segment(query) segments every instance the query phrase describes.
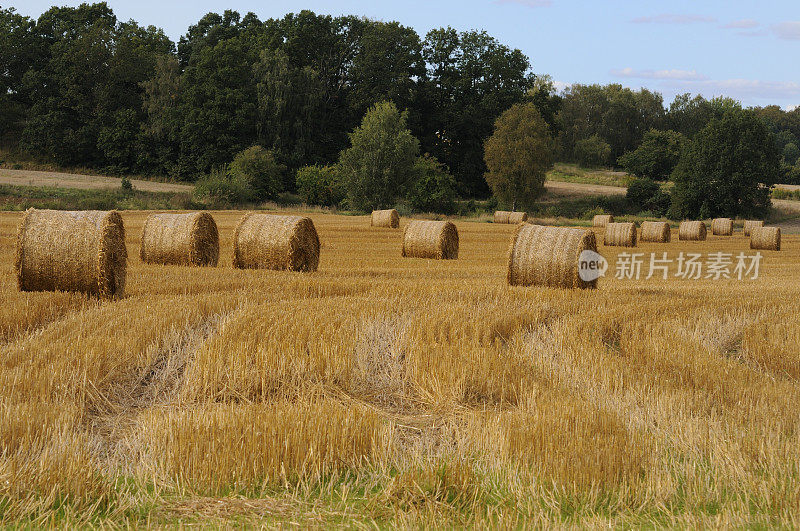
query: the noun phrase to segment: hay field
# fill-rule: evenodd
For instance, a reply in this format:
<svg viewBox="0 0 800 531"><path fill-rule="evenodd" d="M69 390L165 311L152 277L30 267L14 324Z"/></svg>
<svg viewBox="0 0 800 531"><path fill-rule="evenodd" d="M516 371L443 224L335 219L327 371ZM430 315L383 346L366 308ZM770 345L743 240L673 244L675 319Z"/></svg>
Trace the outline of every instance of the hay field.
<svg viewBox="0 0 800 531"><path fill-rule="evenodd" d="M21 214L0 214L0 520L1 524L130 526L175 523L423 526L622 525L694 526L800 525L800 236L785 235L781 252L765 251L758 280L616 280L611 270L594 291L506 286L507 248L517 226L456 221L461 245L457 261L401 258L402 230L371 228L369 218L311 214L321 242L320 268L314 274L231 268L232 234L241 213L215 213L221 241L220 268L146 265L139 260L139 240L147 213L124 212L129 264L125 298L105 302L72 293L18 293L13 273L15 231ZM710 236L702 242L640 243L636 249L597 247L613 264L618 252L752 252L738 229L732 237Z"/></svg>

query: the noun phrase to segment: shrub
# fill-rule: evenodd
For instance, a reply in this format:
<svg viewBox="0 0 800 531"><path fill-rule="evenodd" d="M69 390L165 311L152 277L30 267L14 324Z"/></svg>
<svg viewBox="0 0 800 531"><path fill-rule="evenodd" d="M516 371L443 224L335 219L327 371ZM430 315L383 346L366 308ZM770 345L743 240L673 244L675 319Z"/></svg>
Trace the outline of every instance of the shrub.
<svg viewBox="0 0 800 531"><path fill-rule="evenodd" d="M121 180L121 189L125 192L129 192L133 191L133 187L131 179L127 176L123 176Z"/></svg>
<svg viewBox="0 0 800 531"><path fill-rule="evenodd" d="M272 151L267 150L260 146L253 146L238 153L230 164L230 173L234 178L246 181L253 194L253 199L260 201L271 199L275 199L282 190L283 176L286 168L277 162Z"/></svg>
<svg viewBox="0 0 800 531"><path fill-rule="evenodd" d="M575 147L575 154L578 163L582 166L592 168L604 166L608 164L611 154L611 146L598 135L595 134L588 138L576 142Z"/></svg>
<svg viewBox="0 0 800 531"><path fill-rule="evenodd" d="M636 178L630 184L627 191L626 198L630 206L640 211L644 210L648 210L660 216L667 212L670 204L670 198L668 194L662 190L658 182L648 178Z"/></svg>
<svg viewBox="0 0 800 531"><path fill-rule="evenodd" d="M407 194L407 198L413 208L418 211L451 214L455 211L456 187L455 180L445 167L434 158L427 155L418 158L415 164L415 179Z"/></svg>
<svg viewBox="0 0 800 531"><path fill-rule="evenodd" d="M337 167L333 166L322 166L315 165L303 167L297 170L296 177L297 192L305 203L311 205L336 206L345 198L345 192L341 177Z"/></svg>
<svg viewBox="0 0 800 531"><path fill-rule="evenodd" d="M240 175L235 175L220 169L211 172L209 175L201 177L196 183L194 193L198 199L213 205L237 205L254 199L254 192L250 185L250 181Z"/></svg>

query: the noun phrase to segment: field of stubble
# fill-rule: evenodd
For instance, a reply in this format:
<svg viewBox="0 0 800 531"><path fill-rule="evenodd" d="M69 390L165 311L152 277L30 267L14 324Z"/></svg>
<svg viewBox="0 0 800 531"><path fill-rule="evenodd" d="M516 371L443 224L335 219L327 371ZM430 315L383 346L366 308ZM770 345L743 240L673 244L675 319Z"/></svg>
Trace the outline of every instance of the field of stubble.
<svg viewBox="0 0 800 531"><path fill-rule="evenodd" d="M368 218L312 214L322 245L319 271L312 274L231 269L231 236L240 212L215 213L222 242L220 267L208 269L143 265L138 256L144 213L126 213L129 287L123 300L107 302L67 293L18 293L13 272L14 240L20 214L0 214L0 524L108 525L172 524L177 522L373 526L665 525L669 526L800 525L800 236L784 236L784 251L765 252L759 280L621 280L602 278L596 292L508 287L505 282L507 248L515 227L457 221L462 244L458 261L400 258L401 230L370 228ZM733 238L709 237L708 241L641 244L636 251L749 252L747 239L737 233ZM619 249L599 247L612 264Z"/></svg>

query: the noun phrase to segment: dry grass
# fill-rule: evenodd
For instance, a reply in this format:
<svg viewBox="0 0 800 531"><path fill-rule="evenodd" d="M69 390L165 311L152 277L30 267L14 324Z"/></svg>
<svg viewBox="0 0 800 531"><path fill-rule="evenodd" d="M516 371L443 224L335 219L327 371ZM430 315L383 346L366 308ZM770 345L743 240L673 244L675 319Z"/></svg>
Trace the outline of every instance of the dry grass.
<svg viewBox="0 0 800 531"><path fill-rule="evenodd" d="M800 393L800 281L800 236L784 235L783 251L764 255L758 281L600 278L595 290L565 290L543 286L507 286L508 246L518 227L456 221L460 242L459 260L403 260L400 232L371 230L368 218L310 214L326 249L315 275L243 269L162 267L131 261L125 298L109 302L77 293L17 291L14 276L14 245L21 214L0 214L0 507L4 526L121 527L165 526L440 527L797 527L800 523L800 417L796 414ZM750 253L748 238L738 235L698 242L640 243L641 251ZM231 256L234 231L242 213L215 212L223 255ZM123 212L128 250L137 254L146 213ZM624 248L602 247L611 264Z"/></svg>

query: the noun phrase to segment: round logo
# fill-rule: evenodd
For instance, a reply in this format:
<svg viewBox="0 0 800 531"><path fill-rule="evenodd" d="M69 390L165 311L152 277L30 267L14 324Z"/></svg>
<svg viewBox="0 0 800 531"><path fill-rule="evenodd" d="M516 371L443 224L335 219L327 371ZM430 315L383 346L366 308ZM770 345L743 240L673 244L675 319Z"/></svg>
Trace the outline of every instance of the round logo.
<svg viewBox="0 0 800 531"><path fill-rule="evenodd" d="M608 268L608 262L603 256L596 252L591 250L585 250L580 253L578 263L579 271L579 277L585 282L591 282L605 275Z"/></svg>

